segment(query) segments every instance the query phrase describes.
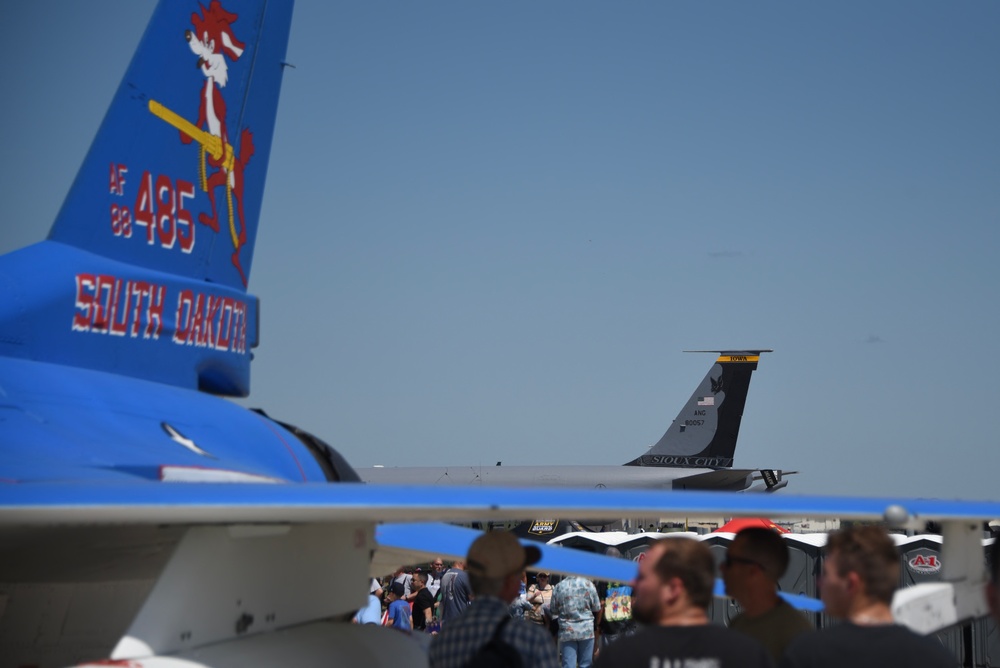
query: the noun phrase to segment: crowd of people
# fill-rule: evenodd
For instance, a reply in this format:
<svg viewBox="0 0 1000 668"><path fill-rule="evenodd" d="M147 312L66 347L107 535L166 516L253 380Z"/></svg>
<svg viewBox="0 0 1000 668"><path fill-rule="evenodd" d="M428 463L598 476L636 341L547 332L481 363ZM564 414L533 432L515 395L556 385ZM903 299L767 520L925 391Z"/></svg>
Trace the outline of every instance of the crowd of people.
<svg viewBox="0 0 1000 668"><path fill-rule="evenodd" d="M719 568L728 595L737 600L741 612L726 626L710 623L708 611L714 592L717 562L706 544L686 537L665 538L651 544L639 559L638 575L633 582L594 582L579 576L564 577L553 586L546 570L530 571L542 555L537 547L524 545L508 532L494 531L482 535L471 545L466 559L445 570L443 559L436 559L428 570L398 571L388 580L385 611L379 598L383 585L373 579L369 605L358 612L357 623L381 623L409 633L425 633L430 636L428 660L432 668L496 665L574 668L727 667L793 668L847 666L854 668L900 665L940 668L957 666L957 658L936 639L919 635L892 620L891 600L899 581L900 558L895 544L883 527L868 525L847 528L830 534L822 567L821 596L827 615L841 622L817 631L805 615L791 607L779 594L778 582L788 566L789 552L782 537L768 528L743 529L732 541ZM994 616L1000 621L1000 541L992 547L990 583L984 593ZM608 548L607 556L622 557L616 548Z"/></svg>

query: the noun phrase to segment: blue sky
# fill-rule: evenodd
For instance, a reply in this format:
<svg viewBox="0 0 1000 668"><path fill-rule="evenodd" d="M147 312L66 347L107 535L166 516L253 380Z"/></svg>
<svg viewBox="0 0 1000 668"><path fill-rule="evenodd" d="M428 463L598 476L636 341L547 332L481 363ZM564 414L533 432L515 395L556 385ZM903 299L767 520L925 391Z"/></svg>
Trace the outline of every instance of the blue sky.
<svg viewBox="0 0 1000 668"><path fill-rule="evenodd" d="M262 325L248 404L315 432L357 465L622 463L658 440L711 362L684 349L771 347L752 383L736 464L800 470L788 492L994 498L1000 467L1000 383L993 381L1000 277L1000 4L993 2L643 2L617 3L301 2L296 5L286 72L250 288L262 301ZM143 30L153 3L128 0L80 2L1 3L4 102L0 127L0 252L44 239Z"/></svg>

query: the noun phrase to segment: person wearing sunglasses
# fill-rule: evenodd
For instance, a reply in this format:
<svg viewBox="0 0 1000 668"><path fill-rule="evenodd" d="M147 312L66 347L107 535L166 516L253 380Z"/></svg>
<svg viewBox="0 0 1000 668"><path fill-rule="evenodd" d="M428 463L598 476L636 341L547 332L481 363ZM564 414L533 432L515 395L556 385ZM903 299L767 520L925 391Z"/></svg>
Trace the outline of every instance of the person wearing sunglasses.
<svg viewBox="0 0 1000 668"><path fill-rule="evenodd" d="M803 614L796 610L778 595L778 582L788 566L789 554L786 544L776 531L763 527L745 529L737 534L730 546L721 565L721 572L726 588L726 593L738 602L741 612L729 622L729 627L755 639L766 647L776 662L780 660L788 644L799 634L812 630L813 626Z"/></svg>
<svg viewBox="0 0 1000 668"><path fill-rule="evenodd" d="M638 574L632 584L632 616L642 627L633 635L619 639L599 652L594 668L706 667L719 668L769 668L774 665L770 655L763 645L743 634L709 623L708 608L712 601L715 578L715 560L706 544L687 538L663 538L651 544L640 560Z"/></svg>

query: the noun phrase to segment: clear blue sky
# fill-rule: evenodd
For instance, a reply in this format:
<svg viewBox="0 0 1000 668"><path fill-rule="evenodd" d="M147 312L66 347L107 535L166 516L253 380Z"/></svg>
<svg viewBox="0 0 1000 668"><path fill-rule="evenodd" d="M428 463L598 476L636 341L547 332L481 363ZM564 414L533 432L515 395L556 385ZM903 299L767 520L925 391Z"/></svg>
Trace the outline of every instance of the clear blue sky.
<svg viewBox="0 0 1000 668"><path fill-rule="evenodd" d="M262 299L261 346L256 350L250 404L312 431L334 445L355 465L622 463L659 439L711 360L683 349L767 347L747 404L736 465L798 469L788 492L995 498L1000 470L1000 390L994 359L1000 323L1000 2L782 2L300 2L296 6L284 85L250 289ZM143 30L153 3L128 0L81 2L0 3L3 106L0 127L0 252L44 239Z"/></svg>

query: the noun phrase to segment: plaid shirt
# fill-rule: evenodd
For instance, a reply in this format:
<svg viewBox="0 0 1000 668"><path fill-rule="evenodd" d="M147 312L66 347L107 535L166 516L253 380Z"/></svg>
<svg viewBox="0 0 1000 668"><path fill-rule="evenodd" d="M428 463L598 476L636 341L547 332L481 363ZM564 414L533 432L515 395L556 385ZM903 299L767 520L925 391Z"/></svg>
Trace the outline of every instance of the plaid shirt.
<svg viewBox="0 0 1000 668"><path fill-rule="evenodd" d="M502 620L509 615L508 606L498 598L490 596L481 596L476 598L462 616L447 622L432 642L429 655L430 668L463 668L477 651L489 640ZM518 650L522 658L524 668L559 668L555 642L545 629L537 625L515 619L510 621L504 629L501 638Z"/></svg>

